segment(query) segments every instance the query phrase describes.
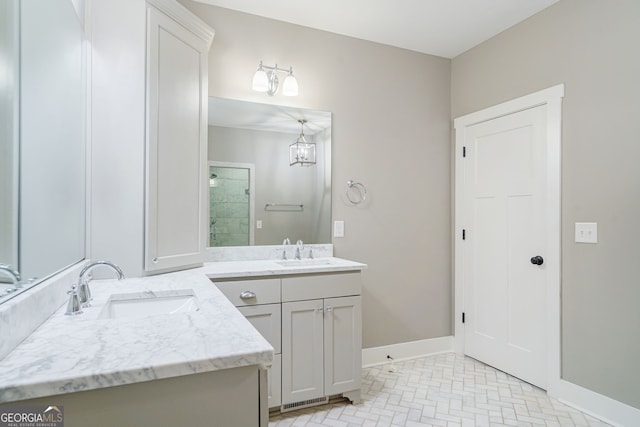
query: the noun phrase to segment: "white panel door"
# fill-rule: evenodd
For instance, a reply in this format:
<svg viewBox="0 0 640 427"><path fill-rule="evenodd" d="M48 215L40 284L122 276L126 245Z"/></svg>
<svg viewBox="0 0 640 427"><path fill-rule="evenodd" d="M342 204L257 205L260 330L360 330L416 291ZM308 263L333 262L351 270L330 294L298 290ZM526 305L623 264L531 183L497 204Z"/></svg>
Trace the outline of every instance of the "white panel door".
<svg viewBox="0 0 640 427"><path fill-rule="evenodd" d="M147 115L147 157L145 270L151 271L203 263L206 233L206 189L204 184L207 172L206 143L206 84L208 53L207 43L180 24L154 8L148 7Z"/></svg>
<svg viewBox="0 0 640 427"><path fill-rule="evenodd" d="M361 357L362 325L361 318L361 296L324 299L325 314L324 321L325 382L325 395L331 395L359 389L361 382L361 372L362 368Z"/></svg>
<svg viewBox="0 0 640 427"><path fill-rule="evenodd" d="M324 396L324 377L323 373L324 363L323 338L323 299L282 303L282 404L298 402Z"/></svg>
<svg viewBox="0 0 640 427"><path fill-rule="evenodd" d="M547 288L544 263L540 265L534 264L532 258L540 255L544 260L546 243L545 207L546 201L546 106L540 106L467 127L464 136L466 157L460 164L464 169L463 199L464 207L465 240L463 244L464 272L465 354L545 389L547 378L546 353Z"/></svg>

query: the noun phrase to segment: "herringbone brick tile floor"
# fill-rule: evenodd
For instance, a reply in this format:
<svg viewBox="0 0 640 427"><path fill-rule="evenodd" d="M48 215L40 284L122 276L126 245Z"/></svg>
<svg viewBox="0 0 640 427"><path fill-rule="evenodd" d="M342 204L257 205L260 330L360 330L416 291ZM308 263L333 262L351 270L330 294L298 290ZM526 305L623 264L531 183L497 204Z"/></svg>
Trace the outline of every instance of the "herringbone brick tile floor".
<svg viewBox="0 0 640 427"><path fill-rule="evenodd" d="M497 426L542 427L603 427L607 424L549 397L544 391L475 360L451 353L377 366L363 369L362 388L362 403L357 405L341 402L272 416L268 427L394 427L398 426L411 427L439 426L446 427Z"/></svg>

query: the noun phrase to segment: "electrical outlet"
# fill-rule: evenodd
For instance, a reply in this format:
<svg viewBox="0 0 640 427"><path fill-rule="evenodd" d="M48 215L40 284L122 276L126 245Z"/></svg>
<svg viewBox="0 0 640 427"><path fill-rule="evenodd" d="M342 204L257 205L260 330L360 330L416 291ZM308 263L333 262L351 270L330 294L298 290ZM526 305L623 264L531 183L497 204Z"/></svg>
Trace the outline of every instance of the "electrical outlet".
<svg viewBox="0 0 640 427"><path fill-rule="evenodd" d="M345 225L344 221L334 221L334 231L333 235L334 237L341 238L345 236Z"/></svg>

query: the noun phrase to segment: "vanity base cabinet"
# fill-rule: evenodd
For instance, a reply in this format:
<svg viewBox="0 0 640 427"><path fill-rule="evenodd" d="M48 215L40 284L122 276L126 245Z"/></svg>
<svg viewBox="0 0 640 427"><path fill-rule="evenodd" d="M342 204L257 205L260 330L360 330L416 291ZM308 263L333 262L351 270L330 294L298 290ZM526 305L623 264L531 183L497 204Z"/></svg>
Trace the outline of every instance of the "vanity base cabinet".
<svg viewBox="0 0 640 427"><path fill-rule="evenodd" d="M342 297L282 303L283 320L282 325L282 401L283 405L335 395L361 389L361 343L362 339L361 312L361 296Z"/></svg>
<svg viewBox="0 0 640 427"><path fill-rule="evenodd" d="M267 427L266 414L261 414L260 401L260 380L261 370L256 366L248 366L204 373L78 392L16 402L22 406L40 405L44 406L55 405L64 406L64 426L69 427L81 427L146 426L163 427L186 426L244 426Z"/></svg>
<svg viewBox="0 0 640 427"><path fill-rule="evenodd" d="M356 403L360 402L362 354L361 273L357 271L330 272L269 277L211 279L222 292L271 344L275 352L273 364L268 371L269 408L284 411L296 409L324 402L326 397L341 395Z"/></svg>

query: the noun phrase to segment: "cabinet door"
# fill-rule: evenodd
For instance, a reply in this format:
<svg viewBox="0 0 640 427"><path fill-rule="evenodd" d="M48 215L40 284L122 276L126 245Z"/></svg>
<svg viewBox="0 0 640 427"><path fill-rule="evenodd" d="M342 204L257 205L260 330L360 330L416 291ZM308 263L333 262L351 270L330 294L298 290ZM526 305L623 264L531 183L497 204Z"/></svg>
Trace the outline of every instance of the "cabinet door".
<svg viewBox="0 0 640 427"><path fill-rule="evenodd" d="M281 353L281 319L280 304L268 304L264 305L248 306L236 307L254 327L274 348L274 354Z"/></svg>
<svg viewBox="0 0 640 427"><path fill-rule="evenodd" d="M272 365L268 370L268 408L280 407L282 401L281 398L281 377L282 373L281 368L281 354L276 354L273 361Z"/></svg>
<svg viewBox="0 0 640 427"><path fill-rule="evenodd" d="M361 315L361 297L356 295L351 297L330 298L324 300L325 313L324 317L325 395L331 395L359 389L361 385L361 372L362 368L361 357L362 326Z"/></svg>
<svg viewBox="0 0 640 427"><path fill-rule="evenodd" d="M275 353L273 362L267 373L268 377L268 408L280 406L281 402L281 305L279 304L273 304L237 307L238 309L256 329L274 348Z"/></svg>
<svg viewBox="0 0 640 427"><path fill-rule="evenodd" d="M323 366L324 362L323 339L323 300L309 300L282 304L282 404L298 402L324 396L324 385Z"/></svg>
<svg viewBox="0 0 640 427"><path fill-rule="evenodd" d="M177 22L153 7L149 6L147 25L147 136L145 234L145 270L154 271L201 264L204 259L206 229L206 154L207 76L208 46L206 42Z"/></svg>

